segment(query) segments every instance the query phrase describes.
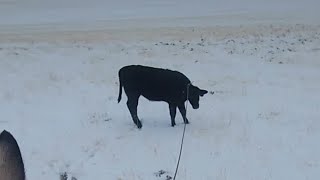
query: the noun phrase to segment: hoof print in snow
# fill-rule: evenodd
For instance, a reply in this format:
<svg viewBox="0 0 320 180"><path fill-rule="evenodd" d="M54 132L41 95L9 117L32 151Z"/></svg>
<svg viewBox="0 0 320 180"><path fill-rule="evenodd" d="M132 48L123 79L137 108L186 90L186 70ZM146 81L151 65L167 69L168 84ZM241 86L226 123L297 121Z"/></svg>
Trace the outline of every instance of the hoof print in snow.
<svg viewBox="0 0 320 180"><path fill-rule="evenodd" d="M113 118L108 118L104 120L105 122L113 120L111 119Z"/></svg>
<svg viewBox="0 0 320 180"><path fill-rule="evenodd" d="M108 114L109 113L91 113L93 114L89 114L89 123L92 124L98 124L102 122L107 122L112 120L111 116L110 118Z"/></svg>
<svg viewBox="0 0 320 180"><path fill-rule="evenodd" d="M166 175L168 174L168 172L163 170L159 170L158 172L154 173L156 177L160 177L158 178L163 177L165 177L165 180L172 180L173 179L170 175Z"/></svg>
<svg viewBox="0 0 320 180"><path fill-rule="evenodd" d="M197 43L198 46L200 46L204 47L204 43L202 41L201 43Z"/></svg>
<svg viewBox="0 0 320 180"><path fill-rule="evenodd" d="M67 172L62 172L64 173L60 173L60 180L68 180L68 176ZM77 180L77 177L76 179L73 175L70 180Z"/></svg>
<svg viewBox="0 0 320 180"><path fill-rule="evenodd" d="M66 172L62 172L64 173L60 173L60 180L67 180L68 178L68 176Z"/></svg>
<svg viewBox="0 0 320 180"><path fill-rule="evenodd" d="M169 172L163 170L159 170L159 171L154 173L155 176L157 177L161 177Z"/></svg>
<svg viewBox="0 0 320 180"><path fill-rule="evenodd" d="M212 95L214 94L214 91L212 91L208 92Z"/></svg>
<svg viewBox="0 0 320 180"><path fill-rule="evenodd" d="M177 45L175 43L171 43L165 42L167 43L161 42L157 43L154 45L159 45L159 44L167 46L169 45L173 46Z"/></svg>
<svg viewBox="0 0 320 180"><path fill-rule="evenodd" d="M160 42L161 45L169 45L169 43Z"/></svg>

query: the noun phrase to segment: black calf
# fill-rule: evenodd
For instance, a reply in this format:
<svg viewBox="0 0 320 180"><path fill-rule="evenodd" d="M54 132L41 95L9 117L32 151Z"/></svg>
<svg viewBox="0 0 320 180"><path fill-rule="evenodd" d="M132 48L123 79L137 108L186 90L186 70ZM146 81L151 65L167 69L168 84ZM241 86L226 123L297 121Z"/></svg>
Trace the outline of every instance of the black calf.
<svg viewBox="0 0 320 180"><path fill-rule="evenodd" d="M141 95L151 101L164 101L168 103L170 112L171 120L171 125L175 127L175 123L176 109L178 108L183 118L184 123L188 124L189 122L186 116L186 111L184 103L187 99L195 110L199 108L199 96L205 95L208 91L200 89L197 87L191 84L190 80L183 74L177 71L170 70L144 66L138 65L131 65L123 67L119 71L119 92L118 103L120 102L122 93L122 87L123 87L128 98L127 105L131 115L134 123L136 124L138 128L143 127L138 117L137 112L138 100Z"/></svg>

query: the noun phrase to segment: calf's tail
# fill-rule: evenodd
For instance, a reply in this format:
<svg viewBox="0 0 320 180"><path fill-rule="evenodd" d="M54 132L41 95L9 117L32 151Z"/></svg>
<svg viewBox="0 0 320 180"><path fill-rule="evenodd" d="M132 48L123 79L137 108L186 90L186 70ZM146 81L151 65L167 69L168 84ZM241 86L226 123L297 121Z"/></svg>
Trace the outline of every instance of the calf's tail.
<svg viewBox="0 0 320 180"><path fill-rule="evenodd" d="M121 100L122 92L122 83L120 71L119 71L118 75L119 73L119 91L118 100L118 104Z"/></svg>

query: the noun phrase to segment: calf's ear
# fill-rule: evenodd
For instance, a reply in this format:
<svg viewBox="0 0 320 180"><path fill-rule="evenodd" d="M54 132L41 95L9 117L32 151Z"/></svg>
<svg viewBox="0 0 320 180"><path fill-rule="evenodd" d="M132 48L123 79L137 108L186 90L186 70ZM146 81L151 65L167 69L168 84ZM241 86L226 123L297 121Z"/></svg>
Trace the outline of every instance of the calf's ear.
<svg viewBox="0 0 320 180"><path fill-rule="evenodd" d="M208 92L209 91L205 90L200 89L199 94L201 97L208 93Z"/></svg>

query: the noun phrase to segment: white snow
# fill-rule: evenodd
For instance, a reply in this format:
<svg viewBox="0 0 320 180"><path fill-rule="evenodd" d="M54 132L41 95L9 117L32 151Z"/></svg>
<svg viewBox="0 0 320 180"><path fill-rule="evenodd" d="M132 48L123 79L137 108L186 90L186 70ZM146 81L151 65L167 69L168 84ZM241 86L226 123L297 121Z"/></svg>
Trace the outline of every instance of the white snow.
<svg viewBox="0 0 320 180"><path fill-rule="evenodd" d="M172 129L167 104L162 102L152 102L140 97L138 112L144 127L139 131L134 125L127 109L125 93L120 104L116 102L118 94L118 69L129 64L141 64L179 70L188 76L199 87L215 92L200 99L200 109L194 111L189 104L187 113L190 123L187 127L184 146L177 179L192 180L246 180L250 179L291 180L316 180L320 178L320 112L320 40L319 1L314 0L300 1L296 0L266 1L207 0L195 1L170 0L156 1L139 0L135 1L70 0L66 1L30 0L24 1L0 0L0 131L5 129L14 134L20 146L24 160L28 180L57 180L63 171L79 180L103 180L107 179L124 180L164 180L173 176L178 156L183 127L181 115L177 114L177 126Z"/></svg>

